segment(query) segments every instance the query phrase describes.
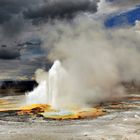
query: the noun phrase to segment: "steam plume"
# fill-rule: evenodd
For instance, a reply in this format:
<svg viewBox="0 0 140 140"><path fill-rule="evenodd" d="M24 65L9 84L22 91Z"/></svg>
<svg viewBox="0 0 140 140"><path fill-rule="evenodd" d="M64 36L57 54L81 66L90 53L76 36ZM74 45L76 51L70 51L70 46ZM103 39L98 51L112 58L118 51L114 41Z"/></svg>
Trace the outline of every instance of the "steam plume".
<svg viewBox="0 0 140 140"><path fill-rule="evenodd" d="M59 104L61 106L72 104L81 105L87 105L91 103L95 103L103 101L117 97L120 97L126 93L121 85L121 81L129 81L134 80L138 82L140 81L139 73L140 69L139 64L140 59L139 40L139 35L132 27L128 27L123 29L115 29L109 30L105 29L101 21L96 21L86 16L77 16L71 23L64 21L55 21L53 25L47 23L42 29L41 35L47 40L43 47L47 50L51 50L49 56L50 60L53 61L57 59L61 60L62 65L67 72L68 76L65 80L61 86L58 98Z"/></svg>

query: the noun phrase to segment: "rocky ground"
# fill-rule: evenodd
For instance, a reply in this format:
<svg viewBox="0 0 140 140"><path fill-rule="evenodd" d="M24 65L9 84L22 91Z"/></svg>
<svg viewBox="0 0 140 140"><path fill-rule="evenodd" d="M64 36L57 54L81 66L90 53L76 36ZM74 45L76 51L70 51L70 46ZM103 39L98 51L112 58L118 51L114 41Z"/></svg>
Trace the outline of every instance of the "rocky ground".
<svg viewBox="0 0 140 140"><path fill-rule="evenodd" d="M106 114L97 118L92 119L72 120L62 120L60 121L43 119L42 117L35 118L37 117L20 116L20 117L13 114L0 113L0 139L5 140L61 140L139 140L140 138L140 95L138 91L137 90L136 94L129 94L129 98L128 98L117 103L107 103L102 105L103 110L105 110ZM0 97L1 101L6 100L13 100L13 105L19 103L24 99L24 95L18 95L20 96L15 95L17 96L10 96Z"/></svg>
<svg viewBox="0 0 140 140"><path fill-rule="evenodd" d="M139 140L140 136L140 114L139 110L135 110L116 112L100 117L96 119L84 120L80 120L58 121L49 121L51 120L46 121L42 120L25 122L7 121L1 120L0 123L0 138L3 140L34 140Z"/></svg>

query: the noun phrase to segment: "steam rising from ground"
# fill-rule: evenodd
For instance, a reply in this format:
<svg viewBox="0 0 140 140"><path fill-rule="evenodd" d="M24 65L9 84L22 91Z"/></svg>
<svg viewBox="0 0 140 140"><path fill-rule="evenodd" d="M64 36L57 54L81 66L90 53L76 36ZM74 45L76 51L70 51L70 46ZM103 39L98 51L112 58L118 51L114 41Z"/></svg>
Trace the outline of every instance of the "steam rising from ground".
<svg viewBox="0 0 140 140"><path fill-rule="evenodd" d="M126 93L121 85L121 81L129 81L136 80L138 83L140 80L139 74L140 68L139 64L140 60L139 35L133 27L129 27L122 29L117 29L108 30L103 27L101 21L96 21L86 16L77 16L71 23L64 21L55 21L53 25L48 23L43 27L41 33L46 41L43 46L47 51L50 50L49 59L52 61L59 59L62 63L63 68L65 69L68 75L65 79L61 79L59 82L64 84L59 84L59 89L57 93L57 106L62 107L72 105L85 106L99 102L115 98L120 97ZM45 80L44 76L41 74L37 75L37 79Z"/></svg>
<svg viewBox="0 0 140 140"><path fill-rule="evenodd" d="M63 87L64 83L69 80L68 75L66 71L62 66L60 61L58 60L56 61L55 61L52 67L49 71L48 73L40 69L36 71L36 79L39 84L39 86L33 91L28 94L27 95L27 103L33 104L34 103L42 103L51 105L54 108L58 108L60 104L59 100L60 101L62 101L60 96L64 94L59 94L61 93L68 92L63 89L68 89L65 87ZM62 103L61 104L62 106Z"/></svg>

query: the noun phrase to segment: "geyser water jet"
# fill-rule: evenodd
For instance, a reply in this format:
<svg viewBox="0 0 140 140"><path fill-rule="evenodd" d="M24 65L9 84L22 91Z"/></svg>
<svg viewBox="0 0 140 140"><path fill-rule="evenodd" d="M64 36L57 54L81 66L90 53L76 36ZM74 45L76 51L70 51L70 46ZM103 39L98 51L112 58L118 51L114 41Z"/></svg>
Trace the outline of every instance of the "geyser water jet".
<svg viewBox="0 0 140 140"><path fill-rule="evenodd" d="M33 91L26 94L26 98L27 104L48 104L52 106L53 108L57 108L57 101L56 99L58 98L60 91L61 93L59 86L63 80L63 79L66 75L66 71L65 70L62 66L60 61L58 60L56 60L51 68L48 73L43 71L43 70L39 72L36 75L37 82L39 83L38 87L33 90ZM45 77L43 73L46 73L46 75Z"/></svg>

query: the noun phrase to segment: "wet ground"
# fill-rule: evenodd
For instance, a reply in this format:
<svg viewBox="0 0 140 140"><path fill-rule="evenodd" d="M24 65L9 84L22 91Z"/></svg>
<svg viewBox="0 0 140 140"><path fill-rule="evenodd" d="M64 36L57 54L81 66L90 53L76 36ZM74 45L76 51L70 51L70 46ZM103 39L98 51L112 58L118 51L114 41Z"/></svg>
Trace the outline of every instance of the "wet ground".
<svg viewBox="0 0 140 140"><path fill-rule="evenodd" d="M15 112L0 113L0 139L5 140L61 140L140 140L140 95L138 92L135 94L129 94L127 98L117 102L107 103L103 104L102 107L106 114L102 116L92 119L93 118L88 119L72 120L49 120L42 117L36 117L34 116L30 117L25 115L21 116L16 115ZM24 105L23 104L25 100L25 95L21 95L17 96L5 96L0 98L0 109L4 108L10 110L8 109L13 109L20 105Z"/></svg>

